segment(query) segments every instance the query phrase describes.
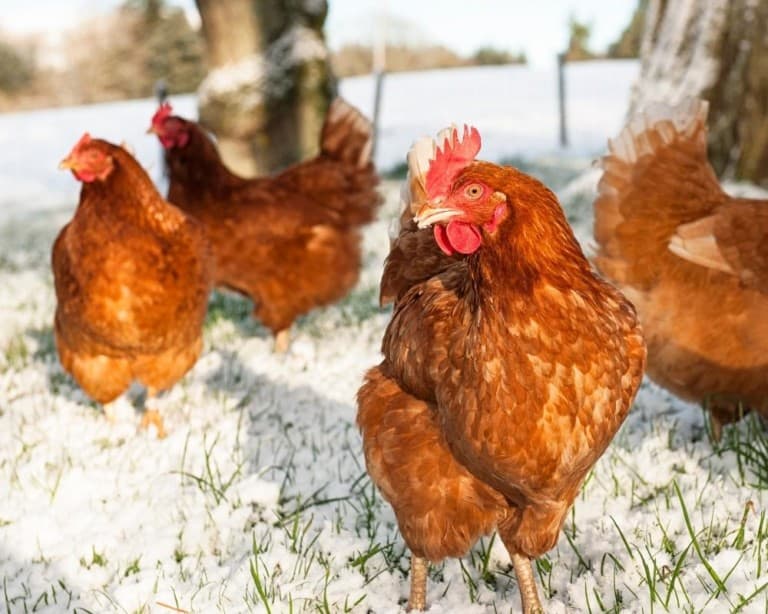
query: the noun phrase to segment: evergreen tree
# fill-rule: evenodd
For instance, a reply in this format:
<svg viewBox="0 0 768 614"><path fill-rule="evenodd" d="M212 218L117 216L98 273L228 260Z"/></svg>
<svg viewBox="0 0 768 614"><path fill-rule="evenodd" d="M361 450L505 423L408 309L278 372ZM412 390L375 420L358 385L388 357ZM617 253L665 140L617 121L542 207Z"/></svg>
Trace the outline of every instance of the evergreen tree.
<svg viewBox="0 0 768 614"><path fill-rule="evenodd" d="M592 59L597 56L589 49L589 40L591 36L591 26L582 22L578 21L575 17L571 17L569 25L570 31L569 43L566 52L566 61L579 61Z"/></svg>
<svg viewBox="0 0 768 614"><path fill-rule="evenodd" d="M638 0L638 4L634 12L629 25L625 28L618 40L610 45L607 53L607 57L616 59L639 58L643 32L648 6L648 0Z"/></svg>

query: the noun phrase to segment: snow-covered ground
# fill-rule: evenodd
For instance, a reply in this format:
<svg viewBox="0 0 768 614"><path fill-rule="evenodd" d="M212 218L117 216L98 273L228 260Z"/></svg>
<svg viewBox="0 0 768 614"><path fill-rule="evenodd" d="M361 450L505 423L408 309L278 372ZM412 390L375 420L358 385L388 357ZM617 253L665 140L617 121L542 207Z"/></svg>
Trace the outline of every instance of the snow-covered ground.
<svg viewBox="0 0 768 614"><path fill-rule="evenodd" d="M142 134L155 107L152 100L0 116L0 576L0 612L398 612L404 607L409 562L392 513L366 478L356 426L354 397L365 369L379 361L379 343L389 315L377 307L378 279L388 247L387 226L397 207L397 184L385 182L386 203L380 220L365 230L365 266L357 289L337 306L313 312L297 324L290 353L274 356L266 330L250 319L248 302L230 295L214 294L205 330L206 349L195 368L161 400L169 435L163 441L136 431L138 396L132 393L118 407L118 422L112 426L62 371L53 346L51 324L54 301L48 261L51 241L76 204L78 186L69 174L54 169L83 131L131 144L146 167L158 171L156 142ZM587 481L557 546L538 563L538 579L550 612L765 612L768 581L766 497L760 487L768 478L747 461L766 458L765 439L749 422L730 432L724 450L715 450L707 437L702 411L646 383L623 429ZM595 172L590 170L569 183L620 127L636 63L606 63L570 67L568 80L573 150L558 152L554 76L518 68L464 70L393 76L386 83L378 161L383 168L402 160L411 140L451 122L471 121L482 129L486 158L514 158L556 187L581 239L588 241ZM485 539L463 560L450 560L431 570L428 595L432 613L519 612L519 597L506 554L496 539ZM354 79L341 83L342 94L368 112L371 105L370 79ZM192 115L195 101L185 96L174 101L180 113Z"/></svg>
<svg viewBox="0 0 768 614"><path fill-rule="evenodd" d="M415 138L434 133L453 122L475 124L484 136L483 155L492 160L521 156L528 158L558 152L558 112L555 68L549 71L518 66L510 66L393 74L384 80L377 164L383 171L404 162L406 152ZM86 130L93 136L127 144L157 180L160 174L160 151L156 138L145 133L157 105L153 99L142 100L23 113L0 114L0 214L13 210L27 211L55 206L71 206L78 192L69 175L57 170L57 164ZM603 150L606 137L617 132L624 118L628 89L639 67L635 61L578 63L567 68L568 122L572 145L566 152L569 157L590 156ZM339 93L369 116L373 110L373 79L367 76L342 80ZM197 116L194 97L187 95L170 98L176 113L189 117Z"/></svg>

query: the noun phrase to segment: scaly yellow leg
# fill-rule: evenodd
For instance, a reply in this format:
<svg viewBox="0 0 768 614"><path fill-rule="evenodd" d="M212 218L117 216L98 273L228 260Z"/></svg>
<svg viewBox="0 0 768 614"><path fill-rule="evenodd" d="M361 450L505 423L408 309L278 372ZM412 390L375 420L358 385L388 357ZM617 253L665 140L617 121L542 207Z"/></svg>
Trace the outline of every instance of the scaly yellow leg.
<svg viewBox="0 0 768 614"><path fill-rule="evenodd" d="M275 336L274 345L274 352L278 354L284 354L288 351L290 344L290 329L284 329L277 332Z"/></svg>
<svg viewBox="0 0 768 614"><path fill-rule="evenodd" d="M167 434L162 417L157 409L151 409L147 406L151 399L155 397L158 391L150 386L147 390L147 395L144 412L139 427L141 429L147 429L151 426L154 426L156 430L157 438L161 439L165 438Z"/></svg>
<svg viewBox="0 0 768 614"><path fill-rule="evenodd" d="M116 401L111 401L113 402L105 403L102 407L104 415L108 422L113 426L117 421L117 417L115 411L115 405Z"/></svg>
<svg viewBox="0 0 768 614"><path fill-rule="evenodd" d="M510 553L515 572L517 579L522 602L522 609L524 614L543 614L544 610L539 598L531 560L527 556L520 554Z"/></svg>
<svg viewBox="0 0 768 614"><path fill-rule="evenodd" d="M411 569L410 573L411 579L410 594L407 606L407 611L422 611L426 609L426 586L428 566L426 559L412 555L411 558Z"/></svg>

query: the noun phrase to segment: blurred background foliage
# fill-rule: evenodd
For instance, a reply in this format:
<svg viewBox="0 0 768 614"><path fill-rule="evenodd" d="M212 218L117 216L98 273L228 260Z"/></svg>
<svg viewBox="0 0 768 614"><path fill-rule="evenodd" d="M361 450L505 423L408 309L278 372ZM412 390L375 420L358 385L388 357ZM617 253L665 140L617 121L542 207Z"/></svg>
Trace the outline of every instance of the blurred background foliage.
<svg viewBox="0 0 768 614"><path fill-rule="evenodd" d="M127 0L106 18L87 20L63 35L67 38L60 54L53 58L46 56L39 40L32 36L11 35L0 30L0 111L101 102L151 96L157 79L164 79L170 95L196 91L208 71L203 36L198 26L192 26L181 8L168 5L164 0ZM418 44L392 44L387 46L387 71L393 72L480 65L527 64L525 51L515 53L490 47L481 48L468 56L463 56L444 46L422 43ZM627 58L638 57L646 0L642 0L633 20L619 39L603 55L590 50L590 24L571 19L567 57L571 61L608 57ZM373 51L371 45L349 44L331 52L331 65L336 76L341 78L371 73Z"/></svg>
<svg viewBox="0 0 768 614"><path fill-rule="evenodd" d="M33 37L11 37L0 33L0 109L39 107L89 103L150 96L157 79L165 79L169 93L191 92L196 89L206 73L203 41L199 32L191 27L182 9L165 5L162 0L129 0L107 17L84 21L79 27L65 34L64 57L46 58L39 51L39 42Z"/></svg>

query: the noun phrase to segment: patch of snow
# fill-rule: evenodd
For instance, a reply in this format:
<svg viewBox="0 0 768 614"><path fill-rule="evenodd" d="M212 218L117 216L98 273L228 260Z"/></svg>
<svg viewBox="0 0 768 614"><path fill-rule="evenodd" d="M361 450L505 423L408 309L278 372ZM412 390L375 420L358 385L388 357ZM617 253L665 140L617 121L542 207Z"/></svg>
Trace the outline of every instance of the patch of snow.
<svg viewBox="0 0 768 614"><path fill-rule="evenodd" d="M292 68L311 61L324 60L328 57L328 50L321 36L316 30L300 24L296 24L271 45L268 51L268 57L271 62L286 69Z"/></svg>
<svg viewBox="0 0 768 614"><path fill-rule="evenodd" d="M323 61L328 57L328 51L320 35L315 30L300 24L296 24L269 46L265 54L253 54L239 61L211 70L199 88L200 101L204 104L208 104L215 100L231 96L234 91L238 93L238 105L244 108L254 108L264 104L269 99L280 99L292 86L291 72L298 66L314 61Z"/></svg>
<svg viewBox="0 0 768 614"><path fill-rule="evenodd" d="M80 185L69 173L58 169L58 162L65 157L84 132L90 132L94 138L103 138L116 143L126 142L133 150L134 154L157 182L161 182L161 148L155 136L145 132L158 105L154 99L138 100L26 112L0 114L0 219L12 213L22 214L57 207L74 207L78 200ZM196 98L189 95L172 97L175 112L193 119L197 117Z"/></svg>
<svg viewBox="0 0 768 614"><path fill-rule="evenodd" d="M375 158L379 168L388 169L405 162L405 154L417 138L432 135L452 123L459 125L466 123L476 126L483 138L482 159L497 161L516 156L531 158L551 154L567 157L597 156L604 151L607 138L616 134L624 123L631 85L638 73L639 63L635 61L569 63L566 67L567 120L570 146L562 149L559 144L559 119L557 101L557 76L555 70L514 65L476 68L461 68L386 75L383 84L379 136ZM373 114L374 79L371 75L341 80L339 93L369 117Z"/></svg>
<svg viewBox="0 0 768 614"><path fill-rule="evenodd" d="M265 59L261 54L254 54L236 62L210 70L199 89L200 104L208 104L210 100L220 97L228 96L233 92L238 92L246 98L238 102L244 106L256 106L264 101L262 91L266 85L268 69Z"/></svg>
<svg viewBox="0 0 768 614"><path fill-rule="evenodd" d="M634 84L632 99L634 109L643 109L650 103L661 100L671 105L676 105L689 96L698 94L711 86L718 77L719 61L715 56L720 46L722 26L727 17L729 0L709 0L705 2L696 2L692 0L682 0L676 3L652 2L646 21L649 27L655 27L654 37L646 36L643 41L643 77ZM664 18L659 24L658 11L664 11Z"/></svg>

